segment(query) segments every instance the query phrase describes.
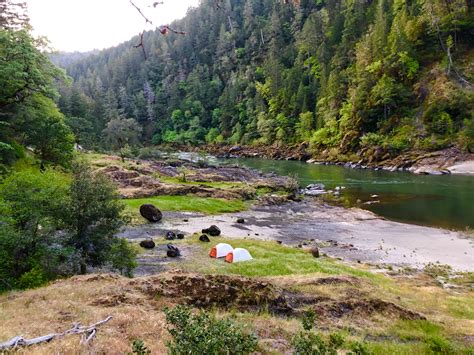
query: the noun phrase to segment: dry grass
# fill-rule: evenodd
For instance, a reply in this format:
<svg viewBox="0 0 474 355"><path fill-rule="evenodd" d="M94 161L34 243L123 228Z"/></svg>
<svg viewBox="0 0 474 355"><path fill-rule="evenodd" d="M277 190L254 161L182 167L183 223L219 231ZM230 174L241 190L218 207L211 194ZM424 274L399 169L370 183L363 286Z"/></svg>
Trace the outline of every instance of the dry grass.
<svg viewBox="0 0 474 355"><path fill-rule="evenodd" d="M17 335L21 335L28 338L44 335L69 329L74 322L80 322L85 325L93 323L110 315L114 318L108 323L100 327L96 338L89 347L80 346L80 335L69 335L46 344L40 345L26 349L20 353L48 354L59 353L67 354L76 353L122 354L131 350L131 342L137 338L144 340L147 345L154 354L166 353L163 341L167 334L164 328L164 316L161 310L164 305L163 300L150 300L132 290L127 286L129 280L107 275L99 277L94 275L83 277L74 277L68 280L59 281L40 289L11 293L0 296L0 331L1 339L5 340ZM101 304L93 301L102 298L120 298L129 296L129 302L118 302L112 307L108 304Z"/></svg>
<svg viewBox="0 0 474 355"><path fill-rule="evenodd" d="M304 250L284 247L271 242L258 242L251 251L257 256L265 248L267 252L259 256L260 263L270 263L266 268L258 263L252 267L252 263L236 268L209 258L207 254L209 244L196 249L195 261L190 263L175 263L177 267L209 274L258 276L281 289L289 290L318 298L321 303L349 300L362 300L379 299L425 315L428 321L402 320L397 314L383 313L363 313L364 309L339 317L324 316L317 319L317 329L323 332L342 331L351 339L361 340L366 336L381 340L374 341L372 347L378 353L423 353L426 349L426 338L437 336L469 345L465 340L474 337L474 293L469 287L447 290L440 287L432 277L424 274L389 276L371 273L366 269L360 270L323 258L311 261L320 264L305 268L309 255ZM153 354L166 353L165 343L167 336L162 308L180 300L176 297L155 296L156 292L144 289L143 284L155 286L163 275L132 279L128 279L112 275L88 275L55 282L44 288L0 295L0 342L18 334L29 338L69 329L72 323L79 321L83 324L93 323L110 315L114 317L112 321L100 327L97 338L87 349L80 345L80 336L73 335L25 350L24 353L44 354L61 353L92 353L123 354L131 351L131 344L134 339L142 339ZM232 306L229 310L214 309L219 315L232 314L241 322L248 325L260 336L259 349L263 354L282 353L290 349L290 339L300 328L298 319L272 315L264 307L254 312L243 312ZM273 268L270 262L277 259L287 264L288 269L297 270L290 274ZM250 267L268 271L266 275L253 275ZM188 239L177 243L196 243ZM404 342L406 337L411 337L408 343ZM242 241L247 248L249 241Z"/></svg>

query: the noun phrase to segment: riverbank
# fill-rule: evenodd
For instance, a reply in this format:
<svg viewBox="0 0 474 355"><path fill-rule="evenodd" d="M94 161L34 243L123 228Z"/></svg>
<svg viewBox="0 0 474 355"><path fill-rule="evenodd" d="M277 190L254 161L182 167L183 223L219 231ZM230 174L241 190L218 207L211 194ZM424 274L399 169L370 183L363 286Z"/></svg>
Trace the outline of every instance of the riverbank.
<svg viewBox="0 0 474 355"><path fill-rule="evenodd" d="M451 174L474 175L474 154L463 152L455 147L433 152L419 151L413 151L405 152L395 156L381 148L368 152L364 150L356 154L332 156L329 151L324 151L318 154L314 154L306 143L291 146L272 145L248 146L209 145L191 149L198 151L203 151L221 158L257 157L278 160L296 160L316 164L341 165L349 168L394 171L405 171L422 175L432 175Z"/></svg>
<svg viewBox="0 0 474 355"><path fill-rule="evenodd" d="M240 239L244 238L271 241L305 249L317 247L325 254L354 264L365 263L384 268L401 269L408 268L421 269L430 264L449 265L453 270L474 272L474 239L465 233L388 221L368 211L355 208L346 208L329 205L317 199L306 199L302 202L290 202L280 205L256 206L247 211L216 215L206 215L195 213L166 213L162 223L158 224L148 224L130 227L123 231L119 236L138 242L149 237L162 239L168 230L190 236L209 225L218 225L225 237ZM244 218L245 224L237 223L238 218Z"/></svg>
<svg viewBox="0 0 474 355"><path fill-rule="evenodd" d="M319 198L307 197L302 199L293 193L295 180L240 167L211 167L206 164L164 159L150 161L89 154L89 160L97 173L106 174L117 186L122 196L132 214L134 224L126 226L118 236L129 240L138 253L135 277L131 279L111 274L82 275L56 281L38 289L12 292L0 296L0 342L20 335L30 338L70 329L72 323L93 324L102 319L110 320L98 327L87 344L81 344L78 335L68 333L49 342L28 347L27 352L34 354L67 353L129 353L139 340L153 353L166 353L169 327L162 309L184 304L196 313L203 312L233 319L244 325L245 331L255 333L258 339L258 354L291 353L295 351L294 342L302 328L300 322L304 315L314 314L314 332L323 338L335 337L342 339L344 351L349 351L355 343L372 354L411 353L470 354L474 345L474 321L473 274L459 271L474 271L472 239L467 234L388 221L368 211L331 205ZM247 249L253 257L249 262L231 263L209 257L210 248L220 242ZM153 203L162 210L162 219L157 223L149 223L137 213L142 203ZM209 236L210 242L201 242L202 229L216 224L222 233L218 237ZM179 249L181 256L167 256L169 242ZM182 239L166 240L165 235L170 231L183 233ZM153 239L155 247L146 250L138 244L145 239ZM243 190L252 191L249 195L234 192Z"/></svg>
<svg viewBox="0 0 474 355"><path fill-rule="evenodd" d="M431 263L448 264L456 270L474 271L473 246L466 233L394 222L385 219L369 211L358 208L345 208L326 203L321 199L307 198L300 202L291 201L300 199L295 192L299 185L290 178L236 166L212 166L204 162L195 163L174 158L156 160L126 159L105 155L87 155L96 171L107 175L118 187L134 223L139 225L130 227L121 235L126 238L137 239L164 235L169 229L189 235L198 232L207 225L218 224L228 238L249 238L279 241L288 245L307 247L316 246L329 255L348 261L400 268L406 267L420 269ZM145 220L138 214L138 206L145 203L153 203L166 214L161 224L144 224ZM387 196L370 195L368 202L362 201L356 205L370 207L379 205ZM239 217L245 220L245 224L235 223ZM340 194L347 199L348 193L344 192Z"/></svg>

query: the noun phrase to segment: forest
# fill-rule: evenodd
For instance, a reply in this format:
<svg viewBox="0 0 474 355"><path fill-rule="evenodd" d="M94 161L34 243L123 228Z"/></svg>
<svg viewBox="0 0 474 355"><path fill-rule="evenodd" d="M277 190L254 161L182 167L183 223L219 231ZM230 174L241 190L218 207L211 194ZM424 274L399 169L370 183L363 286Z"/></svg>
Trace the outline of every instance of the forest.
<svg viewBox="0 0 474 355"><path fill-rule="evenodd" d="M64 66L74 85L59 84L60 97L57 102L77 140L84 147L117 149L126 146L172 143L198 145L206 143L219 143L253 145L264 144L290 145L309 141L314 152L323 157L334 157L359 151L372 155L376 146L393 156L410 149L436 150L455 145L465 150L474 150L474 76L473 61L474 3L470 0L309 0L290 2L268 0L222 1L204 0L184 18L173 23L172 27L184 31L186 35L171 33L163 35L159 29L143 33L144 52L134 47L140 42L139 36L116 47L78 58L77 54L54 54L53 62Z"/></svg>

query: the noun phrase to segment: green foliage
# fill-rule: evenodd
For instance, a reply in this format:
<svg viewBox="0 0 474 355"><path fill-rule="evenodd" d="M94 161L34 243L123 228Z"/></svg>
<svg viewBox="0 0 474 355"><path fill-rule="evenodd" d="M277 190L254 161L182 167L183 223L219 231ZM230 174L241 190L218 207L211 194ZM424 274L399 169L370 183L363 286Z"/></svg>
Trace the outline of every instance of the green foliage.
<svg viewBox="0 0 474 355"><path fill-rule="evenodd" d="M54 277L73 273L74 265L68 262L74 260L74 251L61 247L64 241L56 231L59 227L62 210L67 200L68 187L67 180L63 175L51 170L41 173L37 171L28 170L10 175L0 186L0 261L0 290L16 288L35 287Z"/></svg>
<svg viewBox="0 0 474 355"><path fill-rule="evenodd" d="M137 339L132 342L132 352L129 354L142 355L146 355L151 354L151 351L147 348L145 344L142 340Z"/></svg>
<svg viewBox="0 0 474 355"><path fill-rule="evenodd" d="M107 141L113 149L120 149L128 145L130 146L138 144L140 140L140 135L142 131L142 127L132 118L114 118L108 122L106 127L103 132Z"/></svg>
<svg viewBox="0 0 474 355"><path fill-rule="evenodd" d="M464 128L461 133L459 139L461 147L465 150L469 152L474 153L474 118L470 120L467 120L469 119L464 120Z"/></svg>
<svg viewBox="0 0 474 355"><path fill-rule="evenodd" d="M169 354L249 354L256 350L257 344L257 338L255 334L251 333L247 333L241 325L237 324L230 318L219 319L208 312L202 311L197 314L193 314L189 308L182 306L177 306L172 309L165 308L166 321L168 325L167 329L173 339L167 345Z"/></svg>
<svg viewBox="0 0 474 355"><path fill-rule="evenodd" d="M136 261L137 251L127 240L123 239L115 239L110 249L110 254L108 258L110 260L111 264L114 269L119 271L123 275L129 277L133 277L133 271L138 265Z"/></svg>
<svg viewBox="0 0 474 355"><path fill-rule="evenodd" d="M35 267L29 271L22 274L17 282L16 286L21 289L35 288L40 287L46 283L47 279L47 278L43 270L39 267Z"/></svg>
<svg viewBox="0 0 474 355"><path fill-rule="evenodd" d="M310 310L304 313L302 320L302 326L305 331L310 331L314 326L314 325L316 318L316 313L313 311L315 310Z"/></svg>
<svg viewBox="0 0 474 355"><path fill-rule="evenodd" d="M18 157L16 146L20 145L32 147L44 163L50 163L68 166L72 156L74 138L53 100L56 96L56 91L52 85L55 80L63 78L62 72L52 64L42 50L45 45L44 41L32 37L27 30L1 29L0 36L0 165L11 165Z"/></svg>
<svg viewBox="0 0 474 355"><path fill-rule="evenodd" d="M361 342L352 342L349 346L350 351L346 354L349 355L371 355L373 354L370 350L367 345L367 343Z"/></svg>
<svg viewBox="0 0 474 355"><path fill-rule="evenodd" d="M87 266L100 266L109 264L125 275L130 275L135 265L135 251L126 241L114 239L114 235L125 221L122 215L123 207L113 186L100 175L94 175L88 167L82 164L74 164L72 182L69 176L50 169L42 173L34 170L26 170L12 174L6 178L0 186L0 261L0 290L19 288L36 287L49 280L86 271Z"/></svg>
<svg viewBox="0 0 474 355"><path fill-rule="evenodd" d="M141 142L191 144L211 143L246 144L290 144L310 141L313 151L326 152L350 154L361 148L358 142L371 146L364 136L371 132L384 138L382 143L392 154L412 148L437 149L456 142L466 149L471 149L471 139L463 121L473 119L474 103L472 87L463 80L473 80L470 56L473 47L470 35L474 27L470 1L443 2L418 0L408 1L299 1L297 7L291 2L285 6L269 1L232 3L232 21L239 25L239 30L229 29L229 18L218 14L212 1L202 2L197 9L175 24L189 35L165 37L158 33L149 33L155 55L144 61L132 46L136 40L69 64L67 70L75 79L73 90L62 89L61 109L70 117L85 117L94 127L94 139L102 142L107 132L102 131L111 121L121 117L132 117L142 129ZM416 128L410 135L408 127ZM74 128L79 136L82 130Z"/></svg>
<svg viewBox="0 0 474 355"><path fill-rule="evenodd" d="M108 259L109 252L114 243L114 235L124 223L122 212L124 207L114 186L105 176L93 173L89 166L79 162L73 165L73 177L70 188L69 199L63 218L64 226L69 235L68 244L80 253L81 259L81 273L86 273L87 265L96 266L104 265Z"/></svg>
<svg viewBox="0 0 474 355"><path fill-rule="evenodd" d="M360 144L362 147L377 146L382 144L385 138L381 135L376 133L371 132L362 136L360 140Z"/></svg>
<svg viewBox="0 0 474 355"><path fill-rule="evenodd" d="M293 347L293 353L297 354L326 355L334 355L338 354L338 350L344 345L344 337L338 333L334 333L330 334L328 341L321 335L317 334L309 329L299 333L292 339L291 343Z"/></svg>

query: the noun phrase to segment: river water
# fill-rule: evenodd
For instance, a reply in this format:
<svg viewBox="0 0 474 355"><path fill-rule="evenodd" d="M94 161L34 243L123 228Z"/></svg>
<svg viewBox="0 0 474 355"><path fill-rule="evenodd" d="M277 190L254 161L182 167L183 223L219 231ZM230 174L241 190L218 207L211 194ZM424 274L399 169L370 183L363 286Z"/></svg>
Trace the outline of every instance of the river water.
<svg viewBox="0 0 474 355"><path fill-rule="evenodd" d="M323 183L327 189L333 189L337 186L345 186L343 197L353 206L357 206L374 212L391 220L429 226L433 226L461 230L474 227L474 177L470 176L448 175L437 176L423 175L417 175L409 173L351 169L338 166L317 165L294 161L280 161L256 158L227 159L226 162L260 170L264 172L273 172L280 175L290 175L298 178L302 186L314 183Z"/></svg>

